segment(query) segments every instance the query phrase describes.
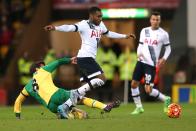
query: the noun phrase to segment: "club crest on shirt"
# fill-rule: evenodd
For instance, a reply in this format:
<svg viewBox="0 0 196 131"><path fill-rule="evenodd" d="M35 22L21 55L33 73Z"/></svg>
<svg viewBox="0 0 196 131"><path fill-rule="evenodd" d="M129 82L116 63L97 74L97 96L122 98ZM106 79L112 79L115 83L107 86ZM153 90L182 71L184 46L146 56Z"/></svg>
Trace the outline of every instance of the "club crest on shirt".
<svg viewBox="0 0 196 131"><path fill-rule="evenodd" d="M150 37L150 34L149 29L145 29L145 35L146 37Z"/></svg>

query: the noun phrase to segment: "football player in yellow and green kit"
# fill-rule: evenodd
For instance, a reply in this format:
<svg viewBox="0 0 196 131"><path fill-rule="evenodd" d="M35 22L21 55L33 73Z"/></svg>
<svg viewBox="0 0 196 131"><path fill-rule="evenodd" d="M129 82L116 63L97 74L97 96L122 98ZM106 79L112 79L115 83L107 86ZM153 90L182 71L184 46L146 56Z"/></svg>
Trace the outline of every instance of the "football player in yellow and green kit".
<svg viewBox="0 0 196 131"><path fill-rule="evenodd" d="M108 112L112 109L112 108L120 106L119 105L118 101L111 103L107 105L100 102L92 99L90 98L84 97L85 93L90 90L90 85L86 84L75 90L72 90L68 91L61 88L56 87L53 82L51 74L53 71L61 65L70 63L72 64L76 64L76 57L68 58L64 57L48 64L49 65L45 65L44 62L38 62L32 65L30 70L33 75L33 77L20 93L15 102L14 109L15 114L17 118L20 118L21 109L21 105L26 98L29 95L35 98L39 103L43 105L47 108L52 112L57 114L59 118L70 118L70 116L77 118L86 118L86 112L76 108L71 108L76 105L78 99L81 99L82 103L83 103L88 106L98 108ZM90 82L93 86L94 88L100 86L92 80Z"/></svg>

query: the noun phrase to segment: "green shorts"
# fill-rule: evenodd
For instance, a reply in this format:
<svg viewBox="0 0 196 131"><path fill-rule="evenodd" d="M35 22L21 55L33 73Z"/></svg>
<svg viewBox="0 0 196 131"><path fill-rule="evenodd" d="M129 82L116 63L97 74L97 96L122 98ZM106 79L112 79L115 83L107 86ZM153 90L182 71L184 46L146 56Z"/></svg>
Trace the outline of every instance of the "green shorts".
<svg viewBox="0 0 196 131"><path fill-rule="evenodd" d="M70 97L70 91L67 91L61 88L59 88L52 96L50 100L47 108L52 112L55 113L57 113L57 107L67 101Z"/></svg>

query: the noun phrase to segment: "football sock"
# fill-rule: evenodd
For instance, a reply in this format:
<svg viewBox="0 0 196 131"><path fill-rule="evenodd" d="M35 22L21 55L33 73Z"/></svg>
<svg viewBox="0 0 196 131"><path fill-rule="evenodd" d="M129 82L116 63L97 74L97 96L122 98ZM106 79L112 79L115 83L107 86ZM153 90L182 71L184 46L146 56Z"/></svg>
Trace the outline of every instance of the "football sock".
<svg viewBox="0 0 196 131"><path fill-rule="evenodd" d="M82 99L82 103L85 105L93 108L104 109L107 105L96 100L89 98L85 97Z"/></svg>
<svg viewBox="0 0 196 131"><path fill-rule="evenodd" d="M95 78L91 80L90 79L90 83L92 87L90 87L89 83L84 84L84 85L77 89L77 90L79 94L84 96L85 95L87 91L91 90L91 88L95 88L100 87L104 85L104 81L99 78Z"/></svg>
<svg viewBox="0 0 196 131"><path fill-rule="evenodd" d="M71 100L72 99L69 99L61 105L71 107L73 104Z"/></svg>
<svg viewBox="0 0 196 131"><path fill-rule="evenodd" d="M165 95L160 92L156 89L153 88L151 93L149 95L159 99L159 100L164 101L165 101L166 98Z"/></svg>
<svg viewBox="0 0 196 131"><path fill-rule="evenodd" d="M138 107L142 107L141 99L140 96L139 87L138 87L134 89L132 88L131 87L132 95L133 99L136 106L136 107L140 108Z"/></svg>
<svg viewBox="0 0 196 131"><path fill-rule="evenodd" d="M84 96L86 93L86 92L90 90L90 87L88 83L87 83L83 85L79 88L77 90L79 94Z"/></svg>

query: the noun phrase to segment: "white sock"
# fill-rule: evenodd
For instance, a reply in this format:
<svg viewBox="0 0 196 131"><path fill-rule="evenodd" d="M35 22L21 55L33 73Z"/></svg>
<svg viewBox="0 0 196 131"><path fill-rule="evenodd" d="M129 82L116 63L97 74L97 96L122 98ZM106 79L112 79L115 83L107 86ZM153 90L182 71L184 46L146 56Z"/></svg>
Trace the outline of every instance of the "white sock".
<svg viewBox="0 0 196 131"><path fill-rule="evenodd" d="M131 87L132 95L133 99L136 106L137 107L142 107L142 105L140 95L139 87L138 87L134 89L132 88Z"/></svg>
<svg viewBox="0 0 196 131"><path fill-rule="evenodd" d="M79 94L84 96L86 93L86 92L90 90L90 87L88 83L85 84L79 88L77 89Z"/></svg>
<svg viewBox="0 0 196 131"><path fill-rule="evenodd" d="M104 81L102 79L98 78L93 78L95 79L90 80L90 82L94 89L95 88L100 87L104 85ZM88 90L89 91L91 89L88 83L85 84L79 88L77 89L79 94L83 95L84 96Z"/></svg>
<svg viewBox="0 0 196 131"><path fill-rule="evenodd" d="M68 106L69 107L71 107L73 104L71 100L72 99L68 99L64 104Z"/></svg>
<svg viewBox="0 0 196 131"><path fill-rule="evenodd" d="M160 92L156 89L152 88L152 92L148 95L155 97L157 97L159 100L164 101L165 101L166 98L165 95Z"/></svg>

